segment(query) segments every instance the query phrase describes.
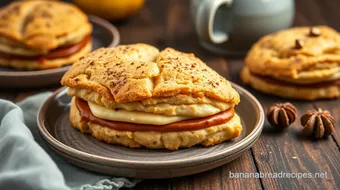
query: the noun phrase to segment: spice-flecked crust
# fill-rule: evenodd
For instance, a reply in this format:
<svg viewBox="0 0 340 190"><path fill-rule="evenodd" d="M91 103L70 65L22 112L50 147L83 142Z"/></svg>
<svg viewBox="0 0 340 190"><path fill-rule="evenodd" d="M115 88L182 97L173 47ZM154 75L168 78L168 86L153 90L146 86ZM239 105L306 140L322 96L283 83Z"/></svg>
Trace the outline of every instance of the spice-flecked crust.
<svg viewBox="0 0 340 190"><path fill-rule="evenodd" d="M0 10L0 36L7 38L12 41L15 45L19 45L35 49L46 50L50 50L66 44L73 44L82 39L92 31L92 27L88 20L87 16L79 9L75 6L71 4L55 1L21 1L17 2L14 2Z"/></svg>
<svg viewBox="0 0 340 190"><path fill-rule="evenodd" d="M204 129L192 131L170 132L144 131L146 132L136 131L135 132L129 131L119 131L90 122L81 121L81 117L76 105L73 97L71 104L70 111L70 121L72 126L78 129L82 132L91 134L96 138L107 143L121 145L133 148L139 148L144 147L152 149L158 149L165 148L171 150L176 150L179 148L188 148L197 145L212 146L237 137L241 134L242 130L241 122L239 116L235 113L234 117L226 123L221 125L213 126Z"/></svg>
<svg viewBox="0 0 340 190"><path fill-rule="evenodd" d="M241 78L244 82L249 84L254 88L263 92L283 97L307 100L311 100L340 97L340 86L336 83L329 85L321 86L312 84L319 84L325 82L340 80L340 34L333 29L326 26L315 26L313 27L298 27L292 28L268 35L262 38L252 46L245 60L246 65L241 73ZM257 76L263 76L278 81L278 83L271 83ZM292 83L292 85L285 85L279 81Z"/></svg>
<svg viewBox="0 0 340 190"><path fill-rule="evenodd" d="M91 53L74 64L70 70L63 76L61 84L68 87L92 90L99 94L104 98L108 100L120 103L138 101L151 98L166 97L170 97L179 94L187 94L196 97L207 97L213 99L230 103L234 105L239 103L240 99L238 94L227 80L210 68L203 62L192 54L182 53L171 48L167 48L161 52L156 48L152 46L144 44L135 44L131 45L123 45L112 48L102 48Z"/></svg>
<svg viewBox="0 0 340 190"><path fill-rule="evenodd" d="M275 78L282 78L298 80L307 79L311 81L329 77L340 72L340 36L338 32L326 26L316 26L312 28L319 30L320 35L316 36L310 34L311 27L298 27L292 28L268 35L262 38L252 46L245 60L245 63L250 71L260 75L271 76ZM304 42L301 43L302 47L297 47L296 40Z"/></svg>

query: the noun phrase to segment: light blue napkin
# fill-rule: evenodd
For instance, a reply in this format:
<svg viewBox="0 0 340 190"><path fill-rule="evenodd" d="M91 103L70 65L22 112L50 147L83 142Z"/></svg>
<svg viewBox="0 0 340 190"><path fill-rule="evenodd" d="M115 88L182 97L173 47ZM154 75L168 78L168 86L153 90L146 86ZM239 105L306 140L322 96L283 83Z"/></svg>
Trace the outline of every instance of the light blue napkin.
<svg viewBox="0 0 340 190"><path fill-rule="evenodd" d="M116 178L87 171L69 163L50 149L46 143L41 137L38 131L36 117L38 109L51 93L43 93L28 98L16 105L12 102L0 99L0 119L1 123L0 128L0 190L13 189L31 189L66 190L70 189L93 190L105 190L118 189L122 187L133 187L140 180L129 180L125 178Z"/></svg>

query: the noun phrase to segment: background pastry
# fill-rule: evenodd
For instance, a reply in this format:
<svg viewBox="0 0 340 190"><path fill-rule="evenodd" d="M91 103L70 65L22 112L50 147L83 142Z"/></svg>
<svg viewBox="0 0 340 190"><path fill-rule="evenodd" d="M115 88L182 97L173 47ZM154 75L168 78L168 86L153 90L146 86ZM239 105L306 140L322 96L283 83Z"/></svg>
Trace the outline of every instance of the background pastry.
<svg viewBox="0 0 340 190"><path fill-rule="evenodd" d="M250 50L245 60L246 65L241 73L241 78L243 82L248 83L256 89L267 93L290 98L310 100L325 98L334 98L340 96L340 36L338 32L326 26L317 26L315 27L296 27L266 36L259 40Z"/></svg>
<svg viewBox="0 0 340 190"><path fill-rule="evenodd" d="M0 10L0 66L4 66L13 67L19 69L29 69L27 70L56 68L64 65L71 64L91 51L91 37L92 27L88 20L87 16L74 5L66 3L54 1L22 1L15 2L5 7Z"/></svg>
<svg viewBox="0 0 340 190"><path fill-rule="evenodd" d="M180 147L189 147L199 144L210 146L239 136L242 130L240 119L234 111L234 106L240 102L239 94L233 89L228 81L219 75L199 59L192 54L187 54L168 48L160 52L155 47L144 44L136 44L132 45L124 45L113 48L95 50L86 57L75 63L72 67L64 76L61 83L69 88L68 94L73 97L70 113L70 119L72 126L79 129L83 132L90 133L98 139L109 143L118 144L134 148L138 148L144 146L148 148L166 148L174 151Z"/></svg>

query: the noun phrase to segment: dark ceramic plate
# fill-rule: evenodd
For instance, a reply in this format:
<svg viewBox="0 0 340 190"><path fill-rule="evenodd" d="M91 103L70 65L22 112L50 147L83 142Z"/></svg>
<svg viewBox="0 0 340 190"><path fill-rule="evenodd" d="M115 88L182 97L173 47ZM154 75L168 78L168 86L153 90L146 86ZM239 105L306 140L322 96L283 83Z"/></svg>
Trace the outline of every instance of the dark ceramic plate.
<svg viewBox="0 0 340 190"><path fill-rule="evenodd" d="M82 133L70 125L69 118L69 107L71 98L67 96L67 88L62 88L55 92L44 104L39 111L38 116L38 122L40 133L50 146L54 150L70 162L80 167L97 172L118 176L141 178L166 178L183 176L197 173L212 169L227 163L238 157L252 146L261 134L264 120L264 113L261 106L254 96L240 86L233 84L233 86L239 93L241 97L241 103L236 107L236 111L242 119L242 124L244 129L240 137L231 141L226 142L210 147L197 146L190 148L175 151L142 149L132 149L121 146L107 144L99 141L90 135Z"/></svg>
<svg viewBox="0 0 340 190"><path fill-rule="evenodd" d="M59 83L63 74L72 66L68 65L60 68L44 70L30 71L23 71L17 70L10 68L6 68L0 67L0 87L19 88L17 87L26 88L40 87ZM95 16L90 15L89 18L90 21L93 26L92 40L93 42L92 47L92 51L101 47L112 47L118 45L120 40L120 36L118 30L111 24L105 20Z"/></svg>

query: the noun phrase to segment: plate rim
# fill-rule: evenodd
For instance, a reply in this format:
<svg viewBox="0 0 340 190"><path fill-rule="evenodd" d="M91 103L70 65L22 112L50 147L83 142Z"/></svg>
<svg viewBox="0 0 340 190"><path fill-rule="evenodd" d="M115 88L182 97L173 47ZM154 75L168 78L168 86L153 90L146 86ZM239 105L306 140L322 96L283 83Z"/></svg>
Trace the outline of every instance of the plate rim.
<svg viewBox="0 0 340 190"><path fill-rule="evenodd" d="M226 153L233 154L240 149L244 149L248 145L256 142L260 135L263 129L264 119L265 118L263 109L261 105L257 99L248 91L242 87L230 81L233 87L237 89L239 93L243 93L250 97L250 98L257 109L259 109L256 120L256 124L254 128L249 135L229 147L228 146L228 151L224 150L217 153L209 157L205 157L206 155L195 157L194 159L190 158L183 159L177 160L153 161L149 161L127 160L115 158L109 158L104 156L100 156L81 151L67 145L61 142L49 133L45 125L46 118L44 116L46 112L48 107L55 98L62 92L67 90L67 87L62 87L55 91L43 104L38 111L37 118L38 128L41 135L47 142L51 146L58 149L61 152L70 156L81 158L84 160L91 160L89 161L95 160L102 163L109 164L124 166L128 165L133 168L140 166L147 165L151 167L167 166L172 165L174 166L191 164L189 165L195 165L195 163L203 163L211 161L220 159L225 156Z"/></svg>
<svg viewBox="0 0 340 190"><path fill-rule="evenodd" d="M54 74L64 72L65 72L73 65L66 65L66 66L58 68L49 69L43 70L26 71L22 70L10 71L6 71L0 70L0 76L3 77L25 77L40 76ZM90 22L94 22L96 24L101 26L105 29L109 31L112 37L112 41L111 42L107 47L112 47L117 46L120 42L120 34L116 26L115 26L106 20L103 19L97 16L88 14L88 17Z"/></svg>
<svg viewBox="0 0 340 190"><path fill-rule="evenodd" d="M219 158L205 161L206 162L202 162L202 164L206 164L213 163L217 161L221 161L229 158L236 154L236 155L240 155L245 151L252 147L253 145L258 139L260 135L259 134L256 138L244 147L241 149L233 153L234 154L227 155L224 157ZM119 165L119 168L133 169L144 170L150 170L157 171L160 169L168 168L170 165L157 165L157 167L148 167L147 169L144 167L142 167L146 165L150 166L149 165L148 163L144 163L143 165L138 165L138 167L131 165ZM80 158L76 156L66 153L60 150L49 144L47 145L56 152L61 152L57 154L62 154L72 158L73 159L79 160L83 162L89 163L100 166L102 165L102 163L94 162L90 161L87 159ZM172 165L171 164L171 169L190 168L198 164L196 163L189 163L191 164L179 165ZM107 167L111 165L106 165L103 167Z"/></svg>

